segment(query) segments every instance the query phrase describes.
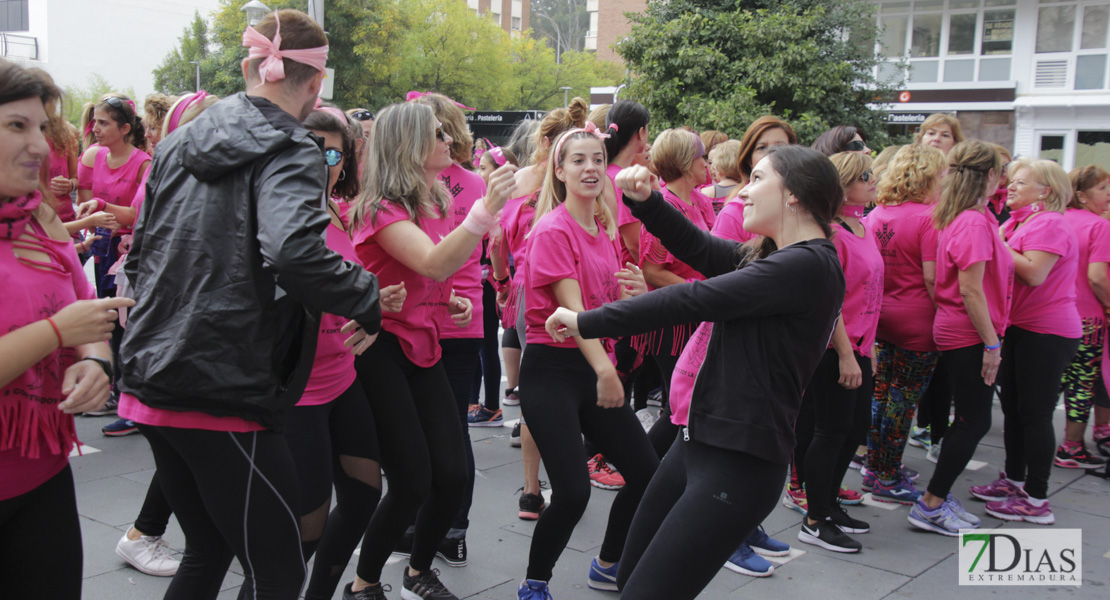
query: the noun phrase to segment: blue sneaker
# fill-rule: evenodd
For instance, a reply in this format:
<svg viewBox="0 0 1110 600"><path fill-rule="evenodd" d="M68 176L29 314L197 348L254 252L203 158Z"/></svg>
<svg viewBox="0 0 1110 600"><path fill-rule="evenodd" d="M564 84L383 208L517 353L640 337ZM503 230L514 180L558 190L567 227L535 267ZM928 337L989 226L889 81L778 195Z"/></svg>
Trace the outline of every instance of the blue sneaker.
<svg viewBox="0 0 1110 600"><path fill-rule="evenodd" d="M116 421L102 428L102 432L105 436L114 437L121 437L136 433L139 433L135 422L125 418L121 418Z"/></svg>
<svg viewBox="0 0 1110 600"><path fill-rule="evenodd" d="M915 504L922 497L923 493L915 488L912 483L904 479L902 479L892 484L888 485L877 479L871 492L873 499L880 502L895 503L907 505Z"/></svg>
<svg viewBox="0 0 1110 600"><path fill-rule="evenodd" d="M755 553L764 556L780 557L788 555L791 547L787 544L770 537L760 525L746 540L745 545L751 546ZM736 558L736 553L732 558Z"/></svg>
<svg viewBox="0 0 1110 600"><path fill-rule="evenodd" d="M911 509L908 518L910 524L921 529L957 538L961 529L975 529L972 525L956 516L949 505L945 503L935 509L929 509L923 501L918 500Z"/></svg>
<svg viewBox="0 0 1110 600"><path fill-rule="evenodd" d="M592 560L587 582L589 587L596 590L607 591L618 591L617 580L618 562L607 568L601 567L596 557Z"/></svg>
<svg viewBox="0 0 1110 600"><path fill-rule="evenodd" d="M907 439L908 446L927 449L931 446L931 438L930 427L925 427L923 428L914 426L912 429Z"/></svg>
<svg viewBox="0 0 1110 600"><path fill-rule="evenodd" d="M960 501L956 497L949 493L946 500L946 504L948 504L953 513L959 518L976 528L981 525L981 519L976 515L967 511Z"/></svg>
<svg viewBox="0 0 1110 600"><path fill-rule="evenodd" d="M767 577L772 575L774 571L774 566L768 561L754 552L752 547L746 542L737 549L724 565L728 569L735 572L754 577Z"/></svg>
<svg viewBox="0 0 1110 600"><path fill-rule="evenodd" d="M871 492L878 477L871 471L865 467L861 470L863 477L861 488L865 491Z"/></svg>
<svg viewBox="0 0 1110 600"><path fill-rule="evenodd" d="M914 482L920 478L920 472L905 466L903 463L900 468L902 475L906 480L910 482Z"/></svg>
<svg viewBox="0 0 1110 600"><path fill-rule="evenodd" d="M549 591L547 582L536 580L524 579L518 588L518 600L553 600L552 596Z"/></svg>

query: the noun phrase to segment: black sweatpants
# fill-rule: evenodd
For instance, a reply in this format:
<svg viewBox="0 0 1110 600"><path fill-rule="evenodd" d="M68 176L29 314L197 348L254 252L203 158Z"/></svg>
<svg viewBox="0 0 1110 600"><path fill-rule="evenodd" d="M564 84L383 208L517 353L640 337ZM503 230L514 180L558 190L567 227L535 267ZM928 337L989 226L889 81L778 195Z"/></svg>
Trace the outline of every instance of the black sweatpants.
<svg viewBox="0 0 1110 600"><path fill-rule="evenodd" d="M586 464L587 458L582 439L583 433L618 469L627 482L613 500L604 538L599 555L601 561L620 562L629 527L638 504L659 463L641 424L627 404L619 408L604 409L597 405L597 377L579 349L554 347L540 344L529 344L525 349L521 365L521 407L544 463L552 488L551 505L541 514L533 534L526 578L544 581L551 580L553 568L587 506L591 493L591 486Z"/></svg>
<svg viewBox="0 0 1110 600"><path fill-rule="evenodd" d="M442 363L452 390L453 398L462 430L467 466L467 475L463 498L456 516L451 527L454 540L464 537L469 525L468 515L472 505L475 479L475 464L467 417L471 389L475 374L479 370L484 341L479 338L442 338L440 342L442 353Z"/></svg>
<svg viewBox="0 0 1110 600"><path fill-rule="evenodd" d="M293 461L284 436L268 430L245 433L236 433L154 426L139 424L139 428L148 439L156 462L162 487L185 534L185 552L178 570L165 594L165 600L200 600L216 598L232 558L237 557L244 571L245 581L238 598L297 600L306 574L300 543L299 520L299 489Z"/></svg>
<svg viewBox="0 0 1110 600"><path fill-rule="evenodd" d="M37 488L19 496L0 501L0 597L10 600L35 600L47 597L60 600L81 600L83 553L82 537L76 503L72 468L67 464L62 470Z"/></svg>
<svg viewBox="0 0 1110 600"><path fill-rule="evenodd" d="M804 392L800 411L795 424L796 440L795 461L799 482L805 484L809 518L820 520L827 518L836 504L840 486L856 449L865 442L869 428L873 387L870 358L854 354L863 376L862 385L849 391L839 384L839 357L835 349L828 349L819 363Z"/></svg>
<svg viewBox="0 0 1110 600"><path fill-rule="evenodd" d="M942 350L937 370L947 374L949 387L952 391L955 409L955 420L945 434L938 462L927 488L928 492L940 498L946 498L956 480L972 458L979 442L990 429L994 386L985 385L981 372L984 345L980 343L973 346L952 350Z"/></svg>
<svg viewBox="0 0 1110 600"><path fill-rule="evenodd" d="M1034 498L1047 499L1048 481L1056 449L1056 443L1052 420L1059 397L1060 383L1064 372L1078 349L1079 339L1032 332L1012 325L1006 332L999 375L1001 405L1004 415L1004 437L1006 453L1005 470L1008 478L1025 482L1024 490Z"/></svg>
<svg viewBox="0 0 1110 600"><path fill-rule="evenodd" d="M469 397L469 404L482 403L487 409L494 412L500 408L501 377L500 344L498 338L500 323L499 310L496 300L496 292L488 280L483 279L482 285L483 289L483 334L480 357L481 369L475 374ZM484 401L481 391L484 382Z"/></svg>
<svg viewBox="0 0 1110 600"><path fill-rule="evenodd" d="M437 545L445 536L457 514L464 493L467 466L462 430L451 388L441 362L427 368L416 366L404 354L397 337L383 330L376 343L356 360L356 367L375 419L381 454L381 463L388 481L388 489L365 532L357 572L360 578L371 583L380 581L383 566L408 525L415 521L416 527L410 565L419 572L430 569Z"/></svg>
<svg viewBox="0 0 1110 600"><path fill-rule="evenodd" d="M679 600L695 598L720 570L721 566L775 507L786 478L786 466L772 463L748 454L684 440L681 432L655 474L635 515L618 572L621 598L640 600Z"/></svg>

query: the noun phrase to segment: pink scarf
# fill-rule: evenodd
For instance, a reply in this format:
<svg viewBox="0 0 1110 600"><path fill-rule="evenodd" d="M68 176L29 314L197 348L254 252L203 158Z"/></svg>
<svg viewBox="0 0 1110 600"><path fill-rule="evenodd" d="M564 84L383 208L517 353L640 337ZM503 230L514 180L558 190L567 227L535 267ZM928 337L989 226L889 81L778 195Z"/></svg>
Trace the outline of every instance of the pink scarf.
<svg viewBox="0 0 1110 600"><path fill-rule="evenodd" d="M250 26L244 31L242 38L242 46L250 48L248 58L253 60L259 58L265 59L259 66L258 71L263 83L278 81L285 78L283 59L287 58L315 68L320 71L324 71L329 49L328 45L304 49L281 49L280 18L276 20L276 28L273 40L269 39Z"/></svg>
<svg viewBox="0 0 1110 600"><path fill-rule="evenodd" d="M28 195L0 203L0 237L7 239L13 239L21 236L31 218L33 211L41 204L42 198L37 190Z"/></svg>

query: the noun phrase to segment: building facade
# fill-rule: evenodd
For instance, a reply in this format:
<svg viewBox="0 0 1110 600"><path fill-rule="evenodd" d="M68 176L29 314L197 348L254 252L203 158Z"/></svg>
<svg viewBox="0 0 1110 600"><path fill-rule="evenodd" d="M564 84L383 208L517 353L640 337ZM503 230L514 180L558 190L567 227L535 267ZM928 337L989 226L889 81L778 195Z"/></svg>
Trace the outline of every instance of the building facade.
<svg viewBox="0 0 1110 600"><path fill-rule="evenodd" d="M590 20L585 42L585 49L596 51L598 58L604 60L619 63L624 63L614 48L621 38L627 36L631 29L631 25L624 13L643 13L647 7L647 0L587 0L587 9Z"/></svg>
<svg viewBox="0 0 1110 600"><path fill-rule="evenodd" d="M479 14L487 15L496 22L507 32L515 36L519 35L530 27L530 4L524 0L467 0L468 7Z"/></svg>

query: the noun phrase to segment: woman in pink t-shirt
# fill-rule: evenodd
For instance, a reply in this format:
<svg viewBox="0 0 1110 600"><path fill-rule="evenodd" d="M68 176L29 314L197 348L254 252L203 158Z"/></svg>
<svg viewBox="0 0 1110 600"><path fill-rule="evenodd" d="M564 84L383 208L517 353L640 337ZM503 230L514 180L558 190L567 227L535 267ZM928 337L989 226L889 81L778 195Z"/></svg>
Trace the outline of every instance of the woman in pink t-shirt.
<svg viewBox="0 0 1110 600"><path fill-rule="evenodd" d="M1095 418L1092 434L1093 442L1102 454L1110 455L1110 404L1103 366L1106 334L1106 313L1110 308L1110 278L1107 273L1110 262L1110 222L1100 217L1110 204L1110 173L1095 164L1074 169L1069 176L1075 194L1064 216L1075 231L1079 242L1079 267L1076 282L1077 306L1083 326L1083 336L1075 357L1064 373L1063 389L1066 412L1065 440L1057 452L1056 466L1088 468L1094 463L1103 462L1101 458L1087 452L1082 442L1093 405ZM1061 451L1069 455L1063 458Z"/></svg>
<svg viewBox="0 0 1110 600"><path fill-rule="evenodd" d="M1078 269L1078 239L1063 214L1074 193L1065 171L1054 161L1021 159L1009 165L1010 179L1008 203L1012 216L1001 228L1014 262L1016 279L999 375L1001 405L1003 410L1006 454L1005 472L992 488L1015 492L998 495L986 505L987 513L1003 520L1050 524L1055 520L1047 499L1048 480L1056 447L1052 421L1064 370L1074 357L1083 331L1077 307L1075 282ZM992 496L988 491L977 496Z"/></svg>
<svg viewBox="0 0 1110 600"><path fill-rule="evenodd" d="M875 346L874 408L869 432L864 489L870 488L873 498L880 501L913 504L920 496L912 481L905 477L901 464L915 409L930 385L939 355L933 340L933 323L935 308L932 297L936 268L937 231L932 222L932 209L941 192L941 180L947 168L946 156L938 149L921 145L907 145L898 150L884 172L878 186L877 206L865 218L870 233L878 244L884 264L883 296Z"/></svg>
<svg viewBox="0 0 1110 600"><path fill-rule="evenodd" d="M35 73L0 59L0 278L5 284L0 295L0 405L0 544L8 556L0 565L5 597L24 598L43 597L76 600L82 596L82 541L69 454L77 441L73 414L98 409L108 399L111 363L107 346L117 307L134 304L128 299L91 300L94 296L63 224L37 191L40 168L50 160L50 147L42 132L47 122L47 106L54 107L62 91Z"/></svg>
<svg viewBox="0 0 1110 600"><path fill-rule="evenodd" d="M800 541L839 552L858 552L863 546L845 533L868 533L870 524L848 516L837 500L842 481L856 448L865 440L871 412L872 384L871 356L882 300L884 265L875 240L861 220L864 208L876 199L876 183L870 170L871 158L861 153L843 152L829 157L839 174L845 200L835 219L833 240L845 278L846 290L844 304L829 346L806 387L795 428L797 442L794 453L794 469L806 492L808 511L798 536ZM825 529L817 527L817 522L830 520L837 528Z"/></svg>
<svg viewBox="0 0 1110 600"><path fill-rule="evenodd" d="M465 327L471 318L471 303L451 293L452 274L465 264L484 235L498 223L495 215L514 192L514 167L507 165L492 173L488 194L474 206L460 227L454 228L450 195L438 175L452 164L451 139L428 105L407 103L388 106L377 114L362 182L366 185L352 207L351 222L356 258L385 285L404 283L407 298L400 312L383 314L382 331L376 343L356 361L356 369L373 411L389 488L366 529L355 581L349 589L351 594L379 585L383 566L410 523L416 521L412 553L402 578L406 591L418 587L445 590L430 567L439 543L447 534L462 501L467 474L462 428L450 386L441 361L440 328L445 312L455 316L457 323Z"/></svg>
<svg viewBox="0 0 1110 600"><path fill-rule="evenodd" d="M959 143L948 155L949 172L940 198L933 212L934 225L939 229L934 296L938 308L934 319L933 336L948 374L957 417L946 435L935 470L924 495L911 508L909 522L918 528L955 537L960 530L979 527L979 518L965 510L949 491L970 460L980 440L990 428L992 402L1000 358L1001 338L1008 321L1014 267L1012 258L999 236L993 218L984 212L986 200L996 187L1002 168L1002 158L992 145L975 139Z"/></svg>
<svg viewBox="0 0 1110 600"><path fill-rule="evenodd" d="M577 311L598 307L622 297L622 279L632 274L626 270L620 274L614 242L618 230L603 194L609 182L605 173L605 149L597 129L589 122L585 129L572 129L559 137L547 163L544 186L536 212L536 223L529 237L529 262L525 270L526 308L526 346L521 365L522 409L545 465L553 492L551 505L540 515L533 535L526 580L521 586L521 597L546 589L554 568L589 500L591 480L583 466L587 459L582 439L584 433L620 470L626 483L616 495L600 552L591 564L588 582L591 587L616 591L616 563L620 560L631 519L658 462L640 422L625 403L623 387L612 360L612 341L569 339L556 344L545 330L546 318L560 306Z"/></svg>

